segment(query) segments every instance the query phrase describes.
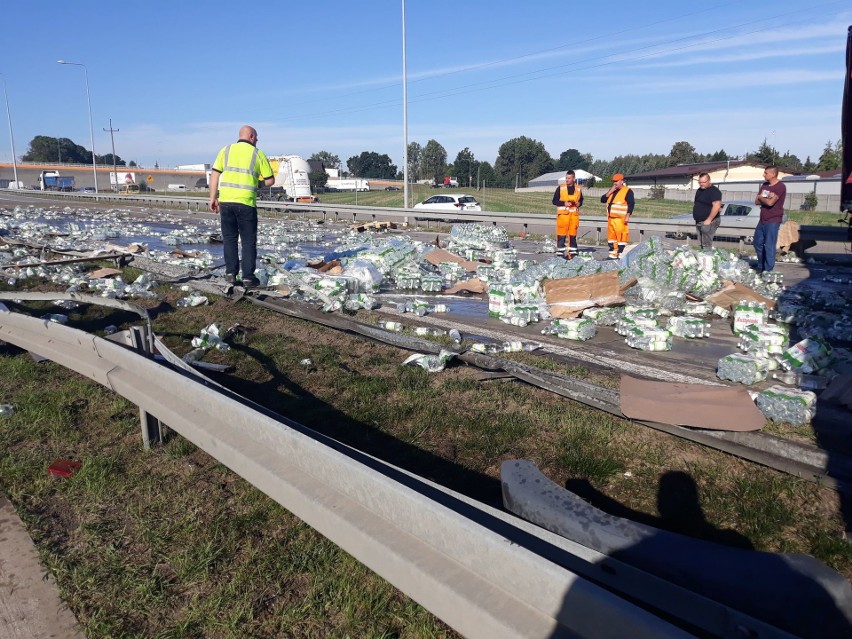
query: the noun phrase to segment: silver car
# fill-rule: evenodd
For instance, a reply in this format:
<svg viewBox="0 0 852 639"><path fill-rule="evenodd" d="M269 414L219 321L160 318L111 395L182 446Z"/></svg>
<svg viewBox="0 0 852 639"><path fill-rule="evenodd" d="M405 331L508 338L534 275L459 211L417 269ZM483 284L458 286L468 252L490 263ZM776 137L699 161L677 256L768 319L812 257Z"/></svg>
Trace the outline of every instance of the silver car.
<svg viewBox="0 0 852 639"><path fill-rule="evenodd" d="M744 200L735 200L722 203L723 207L720 213L722 227L729 227L740 228L751 232L743 238L746 244L753 244L753 232L759 221L761 207L752 201ZM687 238L696 239L697 235L693 230L688 231L666 232L666 237L682 240ZM693 220L692 212L673 216L671 220ZM734 237L739 240L739 236L728 236L721 233L714 237L719 238ZM786 211L783 220L787 220Z"/></svg>

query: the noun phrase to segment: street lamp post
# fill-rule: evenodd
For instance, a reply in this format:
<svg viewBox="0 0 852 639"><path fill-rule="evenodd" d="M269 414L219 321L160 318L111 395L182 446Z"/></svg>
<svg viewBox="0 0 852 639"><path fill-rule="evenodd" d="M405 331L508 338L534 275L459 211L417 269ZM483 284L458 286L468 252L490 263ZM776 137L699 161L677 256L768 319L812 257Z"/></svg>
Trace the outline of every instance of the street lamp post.
<svg viewBox="0 0 852 639"><path fill-rule="evenodd" d="M96 160L94 141L92 115L90 93L87 68L84 64L60 60L57 63L64 65L80 66L84 69L84 73L88 108L90 135L90 141L92 149L92 161L94 184L95 194L99 192L97 183Z"/></svg>
<svg viewBox="0 0 852 639"><path fill-rule="evenodd" d="M5 76L3 79L5 103L6 106L12 155L13 169L15 184L15 188L18 189L18 180L17 167L14 144L12 124L5 79Z"/></svg>

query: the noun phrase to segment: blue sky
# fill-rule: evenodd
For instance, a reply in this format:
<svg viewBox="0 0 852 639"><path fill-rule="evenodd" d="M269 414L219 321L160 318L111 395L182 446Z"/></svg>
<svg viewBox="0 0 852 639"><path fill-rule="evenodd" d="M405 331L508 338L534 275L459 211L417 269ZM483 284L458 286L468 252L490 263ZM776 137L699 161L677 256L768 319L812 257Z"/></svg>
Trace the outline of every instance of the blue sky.
<svg viewBox="0 0 852 639"><path fill-rule="evenodd" d="M852 12L849 2L753 1L688 3L665 0L644 3L610 0L604 4L554 2L407 0L408 141L440 141L451 160L466 146L478 160L494 162L501 143L521 134L541 141L554 158L570 147L604 160L625 153L667 153L675 141L688 140L702 153L724 149L735 156L756 148L765 138L778 149L816 160L828 140L839 140L846 35ZM324 149L345 159L362 151L386 152L400 168L403 156L401 1L251 3L238 17L222 2L41 2L4 2L0 70L7 87L17 156L24 154L33 136L67 137L89 149L90 141L83 68L56 64L62 59L87 65L97 153L110 153L109 118L114 123L116 154L145 166L212 162L218 148L235 138L239 125L250 122L259 130L259 146L269 154L310 154ZM0 161L12 160L7 123L0 127Z"/></svg>

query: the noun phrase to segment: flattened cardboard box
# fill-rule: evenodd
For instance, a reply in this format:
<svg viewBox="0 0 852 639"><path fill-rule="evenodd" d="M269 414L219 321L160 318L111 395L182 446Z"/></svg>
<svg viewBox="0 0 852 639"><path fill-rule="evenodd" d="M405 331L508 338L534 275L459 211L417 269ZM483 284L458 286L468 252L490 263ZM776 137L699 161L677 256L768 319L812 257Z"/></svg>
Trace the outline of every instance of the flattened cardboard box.
<svg viewBox="0 0 852 639"><path fill-rule="evenodd" d="M774 300L764 297L752 289L742 284L737 283L726 286L719 291L705 298L705 301L709 302L726 309L731 309L732 306L741 301L745 300L762 302L768 308L774 308L775 304Z"/></svg>
<svg viewBox="0 0 852 639"><path fill-rule="evenodd" d="M475 272L477 268L482 263L465 260L461 257L444 249L436 248L423 256L431 264L436 266L443 262L454 262L458 263L468 272Z"/></svg>
<svg viewBox="0 0 852 639"><path fill-rule="evenodd" d="M766 420L749 395L745 388L739 387L653 381L621 375L620 407L625 416L634 419L699 428L740 432L759 430L764 426Z"/></svg>
<svg viewBox="0 0 852 639"><path fill-rule="evenodd" d="M556 318L572 317L584 309L596 306L609 306L624 303L619 284L618 272L612 271L590 275L546 281L543 286L547 302L550 306L551 315Z"/></svg>

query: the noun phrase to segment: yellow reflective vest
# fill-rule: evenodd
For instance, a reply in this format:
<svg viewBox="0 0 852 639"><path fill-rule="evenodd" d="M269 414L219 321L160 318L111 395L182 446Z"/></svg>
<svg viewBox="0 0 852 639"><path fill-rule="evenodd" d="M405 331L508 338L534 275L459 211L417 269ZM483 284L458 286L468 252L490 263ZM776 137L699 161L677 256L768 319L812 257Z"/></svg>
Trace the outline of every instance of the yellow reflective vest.
<svg viewBox="0 0 852 639"><path fill-rule="evenodd" d="M273 176L273 171L265 154L249 142L241 140L233 144L223 147L217 156L212 169L221 172L219 184L219 195L218 199L222 202L243 204L254 207L256 203L258 180Z"/></svg>

